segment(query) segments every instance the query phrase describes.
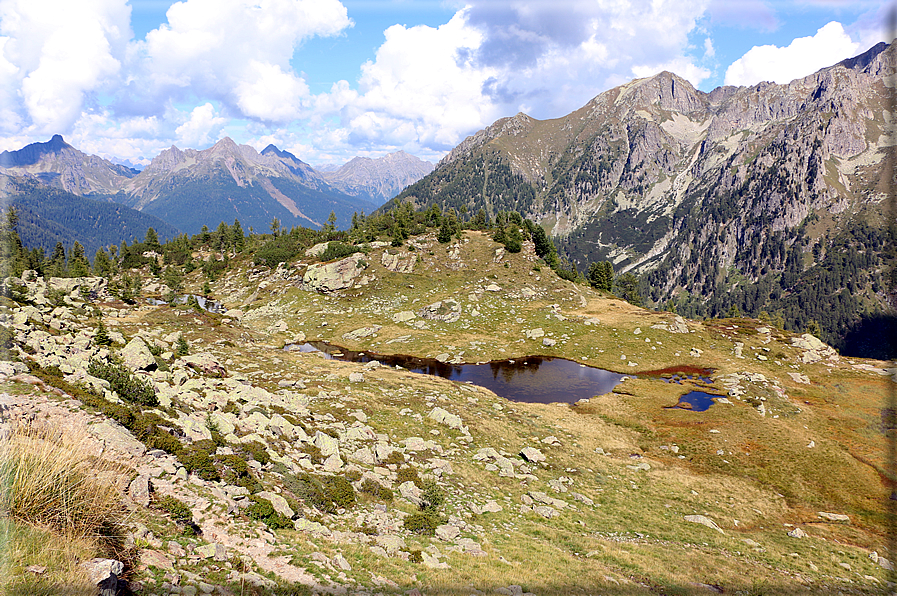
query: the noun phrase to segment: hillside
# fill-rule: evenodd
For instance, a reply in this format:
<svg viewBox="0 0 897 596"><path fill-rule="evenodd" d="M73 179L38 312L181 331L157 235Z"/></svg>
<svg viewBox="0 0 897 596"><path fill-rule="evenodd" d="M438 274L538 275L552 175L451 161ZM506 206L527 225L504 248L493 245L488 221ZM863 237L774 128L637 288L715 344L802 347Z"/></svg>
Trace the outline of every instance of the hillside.
<svg viewBox="0 0 897 596"><path fill-rule="evenodd" d="M885 272L894 264L886 251L887 189L883 166L895 148L881 115L889 94L884 79L894 73L894 46L878 45L861 55L785 85L763 83L750 87L722 87L705 94L671 72L633 81L603 93L578 110L562 118L540 121L523 114L501 120L465 140L438 164L434 172L398 195L396 201L412 201L416 208L453 208L470 218L483 209L488 217L512 209L542 224L556 239L560 249L583 273L592 262L611 260L616 271L639 274L642 293L652 305L674 307L685 316L722 316L734 308L755 317L764 312L781 317L788 329L803 330L814 320L821 326L825 339L846 349L848 334L863 324L862 313L893 313Z"/></svg>
<svg viewBox="0 0 897 596"><path fill-rule="evenodd" d="M17 210L18 220L17 231L26 249L41 248L49 256L58 242L62 243L68 251L77 240L85 249L87 256L91 258L99 248L144 239L148 228L153 228L162 241L171 240L180 233L178 229L160 219L115 203L78 196L62 190L26 182L17 187L18 192L8 198L6 207L13 207Z"/></svg>
<svg viewBox="0 0 897 596"><path fill-rule="evenodd" d="M886 439L893 438L893 418L884 407L896 373L881 362L842 357L811 335L797 335L747 317L700 321L638 308L590 287L561 280L539 261L529 241L514 255L477 230L440 244L433 228L412 235L398 248L380 240L357 245L358 253L322 263L323 237L307 234L300 255L271 268L256 264L256 254L275 239L251 236L243 249L218 254L219 240L194 238L187 248L194 261L220 264L209 289L221 312L148 303L169 293L166 280L196 294L210 278L200 268L155 277L148 267L127 273L143 278L142 294L132 306L115 298L119 278L7 280L29 304L3 303L8 361L1 363L3 420L34 418L85 430L88 450L117 466L104 477L124 491L129 509L117 558L129 563L121 574L139 593L325 594L740 594L879 594L889 576ZM573 403L514 403L486 389L380 363L401 354L424 358L433 371L493 360L495 374L541 382L533 355L562 358L626 376L612 391ZM151 388L152 396L119 381L114 386L87 373L90 359L105 360L112 351ZM43 589L59 570L26 573L27 565L48 565L16 549L8 581ZM371 351L368 363L328 359L320 352L286 348L312 341L331 342L330 352ZM690 391L710 392L715 398L707 410L672 408ZM182 239L162 250L186 250ZM545 385L549 398L565 387Z"/></svg>

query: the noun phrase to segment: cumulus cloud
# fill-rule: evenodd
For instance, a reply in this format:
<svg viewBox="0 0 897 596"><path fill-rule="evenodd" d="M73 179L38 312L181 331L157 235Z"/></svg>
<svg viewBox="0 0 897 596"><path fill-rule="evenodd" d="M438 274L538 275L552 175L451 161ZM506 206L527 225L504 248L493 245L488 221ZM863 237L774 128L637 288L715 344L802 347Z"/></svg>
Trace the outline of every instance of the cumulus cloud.
<svg viewBox="0 0 897 596"><path fill-rule="evenodd" d="M308 86L291 69L290 62L296 48L305 40L315 35L334 36L353 24L339 0L184 0L171 6L167 13L167 23L148 33L145 42L139 45L151 83L162 97L194 95L220 101L244 116L272 122L285 122L298 116L309 97Z"/></svg>
<svg viewBox="0 0 897 596"><path fill-rule="evenodd" d="M223 127L228 123L228 119L220 116L210 102L194 108L186 122L176 128L175 133L179 146L193 148L206 145L217 140Z"/></svg>
<svg viewBox="0 0 897 596"><path fill-rule="evenodd" d="M34 134L46 134L66 130L77 120L90 96L115 80L121 67L121 60L130 37L130 9L125 0L87 0L75 3L68 0L0 0L0 34L2 38L3 59L0 63L0 79L8 89L10 84L21 93L18 105L10 106L8 97L4 102L3 110L16 112L22 125L29 126Z"/></svg>
<svg viewBox="0 0 897 596"><path fill-rule="evenodd" d="M363 65L357 97L337 88L331 94L342 94L342 103L331 97L317 101L319 109L340 110L344 125L350 129L350 141L375 140L401 146L416 143L434 149L448 150L469 134L501 117L523 111L538 118L558 117L580 107L598 93L627 78L635 71L651 74L669 68L697 84L710 73L689 56L689 37L707 2L684 3L666 0L648 3L631 0L566 0L560 3L516 1L497 3L486 0L473 0L439 28L390 26L374 60Z"/></svg>
<svg viewBox="0 0 897 596"><path fill-rule="evenodd" d="M725 76L725 85L752 85L762 81L770 81L783 84L804 76L853 56L861 51L860 44L853 41L839 22L833 21L818 30L816 35L794 39L787 47L779 47L772 45L756 46L728 67Z"/></svg>

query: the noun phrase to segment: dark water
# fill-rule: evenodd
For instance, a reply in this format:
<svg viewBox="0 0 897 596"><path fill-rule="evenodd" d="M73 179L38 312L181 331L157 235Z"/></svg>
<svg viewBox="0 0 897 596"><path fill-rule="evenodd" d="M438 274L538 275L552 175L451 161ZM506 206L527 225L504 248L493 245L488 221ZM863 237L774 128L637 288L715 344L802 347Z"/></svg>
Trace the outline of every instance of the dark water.
<svg viewBox="0 0 897 596"><path fill-rule="evenodd" d="M700 391L692 391L681 396L677 405L668 407L667 409L685 409L697 412L707 411L714 403L714 399L723 396L715 395Z"/></svg>
<svg viewBox="0 0 897 596"><path fill-rule="evenodd" d="M486 388L511 401L534 403L576 402L609 392L623 379L624 375L583 365L566 359L536 356L478 364L455 364L443 363L433 359L399 355L384 355L346 350L323 342L286 345L285 350L306 352L317 351L323 352L329 358L362 363L376 360L388 366L400 366L412 372L432 375L455 381L466 382Z"/></svg>

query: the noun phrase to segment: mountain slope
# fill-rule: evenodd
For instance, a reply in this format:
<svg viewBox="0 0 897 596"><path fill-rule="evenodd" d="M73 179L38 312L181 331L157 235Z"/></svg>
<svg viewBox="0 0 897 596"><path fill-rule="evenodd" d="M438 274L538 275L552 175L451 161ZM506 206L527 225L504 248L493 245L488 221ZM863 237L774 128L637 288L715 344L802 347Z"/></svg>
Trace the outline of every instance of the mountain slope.
<svg viewBox="0 0 897 596"><path fill-rule="evenodd" d="M76 240L83 245L88 256L92 258L97 249L126 241L130 243L144 239L148 228L153 227L162 242L175 237L179 234L178 229L155 217L106 200L95 200L75 195L60 189L52 188L26 180L19 188L19 192L9 197L9 205L17 209L18 217L17 230L25 248L43 248L46 254L51 254L56 242L61 242L68 250Z"/></svg>
<svg viewBox="0 0 897 596"><path fill-rule="evenodd" d="M114 194L131 178L137 175L137 171L127 167L113 163L97 156L85 154L65 142L62 136L54 135L47 143L34 143L16 151L3 151L0 155L0 175L29 178L37 180L44 184L80 195L105 194Z"/></svg>
<svg viewBox="0 0 897 596"><path fill-rule="evenodd" d="M403 189L428 174L434 169L434 165L402 151L400 151L375 159L364 157L356 157L337 169L322 171L323 177L333 186L348 195L364 199L379 205L394 197Z"/></svg>
<svg viewBox="0 0 897 596"><path fill-rule="evenodd" d="M189 233L197 233L204 224L212 228L220 221L231 222L238 218L244 226L265 231L275 217L286 227L296 226L321 227L332 211L337 213L337 224L347 227L355 210L370 209L373 205L334 190L309 166L291 154L270 145L260 153L250 146L237 144L229 138L224 138L210 148L202 151L188 149L183 151L174 146L160 154L137 176L127 183L124 203L168 221L176 221L181 229Z"/></svg>
<svg viewBox="0 0 897 596"><path fill-rule="evenodd" d="M440 162L434 172L399 195L421 207L433 204L489 213L512 208L537 221L557 237L561 250L582 270L595 260L613 260L616 270L642 274L642 290L655 305L674 299L686 315L716 315L734 305L755 316L762 310L777 311L791 328L801 328L816 317L831 341L843 335L864 310L886 310L888 299L882 277L888 263L880 237L863 231L885 229L885 187L880 182L882 167L896 140L887 134L882 114L889 97L883 78L893 72L895 47L879 44L864 54L785 85L763 83L750 87L723 87L704 94L679 77L668 72L613 88L562 119L539 121L522 114L500 120L467 139ZM813 267L832 271L811 304L799 299L802 286L813 285ZM825 263L835 247L849 245L861 255L855 262ZM848 315L823 308L824 303L840 297Z"/></svg>

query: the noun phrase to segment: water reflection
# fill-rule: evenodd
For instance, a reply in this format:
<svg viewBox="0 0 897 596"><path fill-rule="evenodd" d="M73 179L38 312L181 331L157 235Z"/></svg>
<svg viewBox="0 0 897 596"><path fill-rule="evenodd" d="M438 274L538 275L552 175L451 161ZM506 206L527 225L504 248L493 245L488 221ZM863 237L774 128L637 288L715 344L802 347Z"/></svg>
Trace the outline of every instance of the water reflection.
<svg viewBox="0 0 897 596"><path fill-rule="evenodd" d="M692 391L681 396L678 402L675 406L669 406L665 409L684 409L698 412L707 411L715 402L713 400L722 396L699 391Z"/></svg>
<svg viewBox="0 0 897 596"><path fill-rule="evenodd" d="M384 355L346 350L323 342L310 342L305 344L294 344L284 348L293 351L321 351L326 357L347 361L364 363L375 360L390 366L400 366L410 371L440 377L454 381L471 383L488 389L509 400L532 403L576 402L609 392L623 379L624 375L583 365L566 359L550 357L530 356L523 359L497 361L481 364L454 364L433 359L402 355Z"/></svg>

